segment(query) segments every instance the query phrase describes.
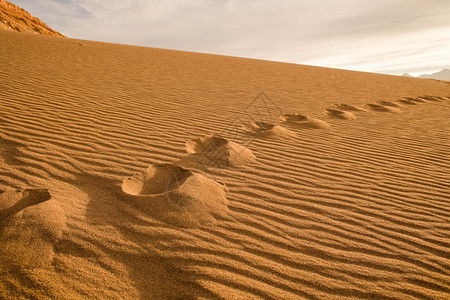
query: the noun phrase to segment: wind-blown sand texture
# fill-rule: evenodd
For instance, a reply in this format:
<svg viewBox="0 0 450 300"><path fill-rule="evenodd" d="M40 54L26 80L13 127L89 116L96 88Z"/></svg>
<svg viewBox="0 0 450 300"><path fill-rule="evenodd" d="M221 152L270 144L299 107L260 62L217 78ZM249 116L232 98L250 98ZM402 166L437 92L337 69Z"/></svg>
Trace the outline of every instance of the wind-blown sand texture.
<svg viewBox="0 0 450 300"><path fill-rule="evenodd" d="M443 82L238 58L109 44L4 31L0 31L0 188L0 198L0 298L50 299L447 299L450 292L450 163L450 84ZM237 165L213 166L191 169L179 163L192 155L204 152L199 145L212 135L250 150L255 159ZM277 139L250 134L241 128L252 121L283 126L296 134L291 139ZM323 111L336 103L367 108L367 111L351 111L357 118L350 121L328 117ZM279 116L302 113L310 120L321 120L331 128L308 129ZM381 101L397 103L406 97L426 99L416 105L386 106ZM385 108L400 109L402 113L391 113ZM36 196L47 191L52 198ZM31 189L36 197L26 197ZM225 142L226 151L234 148Z"/></svg>

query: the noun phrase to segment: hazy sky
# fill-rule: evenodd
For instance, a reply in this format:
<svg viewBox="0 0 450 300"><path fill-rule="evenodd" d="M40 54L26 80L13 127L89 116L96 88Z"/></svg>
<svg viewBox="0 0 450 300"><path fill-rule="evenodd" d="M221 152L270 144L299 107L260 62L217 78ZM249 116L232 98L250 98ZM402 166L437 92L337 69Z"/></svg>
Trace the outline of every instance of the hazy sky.
<svg viewBox="0 0 450 300"><path fill-rule="evenodd" d="M96 0L10 0L44 21L50 26L68 37L110 42L255 58L390 74L400 74L404 72L417 75L450 67L450 1L444 0L277 0Z"/></svg>

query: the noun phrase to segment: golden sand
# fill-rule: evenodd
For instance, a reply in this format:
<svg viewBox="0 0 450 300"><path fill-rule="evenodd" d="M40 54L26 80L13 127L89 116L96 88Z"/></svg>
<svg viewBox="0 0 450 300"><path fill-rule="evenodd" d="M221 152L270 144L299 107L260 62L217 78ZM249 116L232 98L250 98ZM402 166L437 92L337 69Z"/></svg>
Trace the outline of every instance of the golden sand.
<svg viewBox="0 0 450 300"><path fill-rule="evenodd" d="M446 299L450 292L450 117L450 86L448 82L365 73L240 58L110 44L12 32L0 30L0 191L0 259L0 299L20 299L379 299Z"/></svg>

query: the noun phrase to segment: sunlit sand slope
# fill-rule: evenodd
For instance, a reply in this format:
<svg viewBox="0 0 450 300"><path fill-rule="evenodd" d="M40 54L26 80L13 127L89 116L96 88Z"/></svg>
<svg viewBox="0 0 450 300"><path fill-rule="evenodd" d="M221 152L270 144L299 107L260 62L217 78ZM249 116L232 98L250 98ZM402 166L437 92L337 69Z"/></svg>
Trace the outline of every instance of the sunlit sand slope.
<svg viewBox="0 0 450 300"><path fill-rule="evenodd" d="M443 82L237 58L101 43L0 31L0 191L0 298L61 299L447 299L450 292L450 84Z"/></svg>

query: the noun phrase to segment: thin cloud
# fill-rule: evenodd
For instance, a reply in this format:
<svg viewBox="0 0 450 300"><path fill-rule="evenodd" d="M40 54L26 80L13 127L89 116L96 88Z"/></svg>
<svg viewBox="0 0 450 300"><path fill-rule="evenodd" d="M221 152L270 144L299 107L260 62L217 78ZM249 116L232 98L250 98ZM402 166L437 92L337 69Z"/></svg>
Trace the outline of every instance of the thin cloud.
<svg viewBox="0 0 450 300"><path fill-rule="evenodd" d="M450 60L449 40L442 37L450 30L447 24L450 17L450 2L435 0L382 0L378 1L360 0L338 1L321 0L311 1L228 0L224 1L202 0L177 0L172 1L156 0L108 0L43 0L38 2L29 0L13 1L41 18L57 30L70 37L164 48L266 59L395 74L426 67L422 64L429 64L430 69ZM423 57L417 54L423 51Z"/></svg>

